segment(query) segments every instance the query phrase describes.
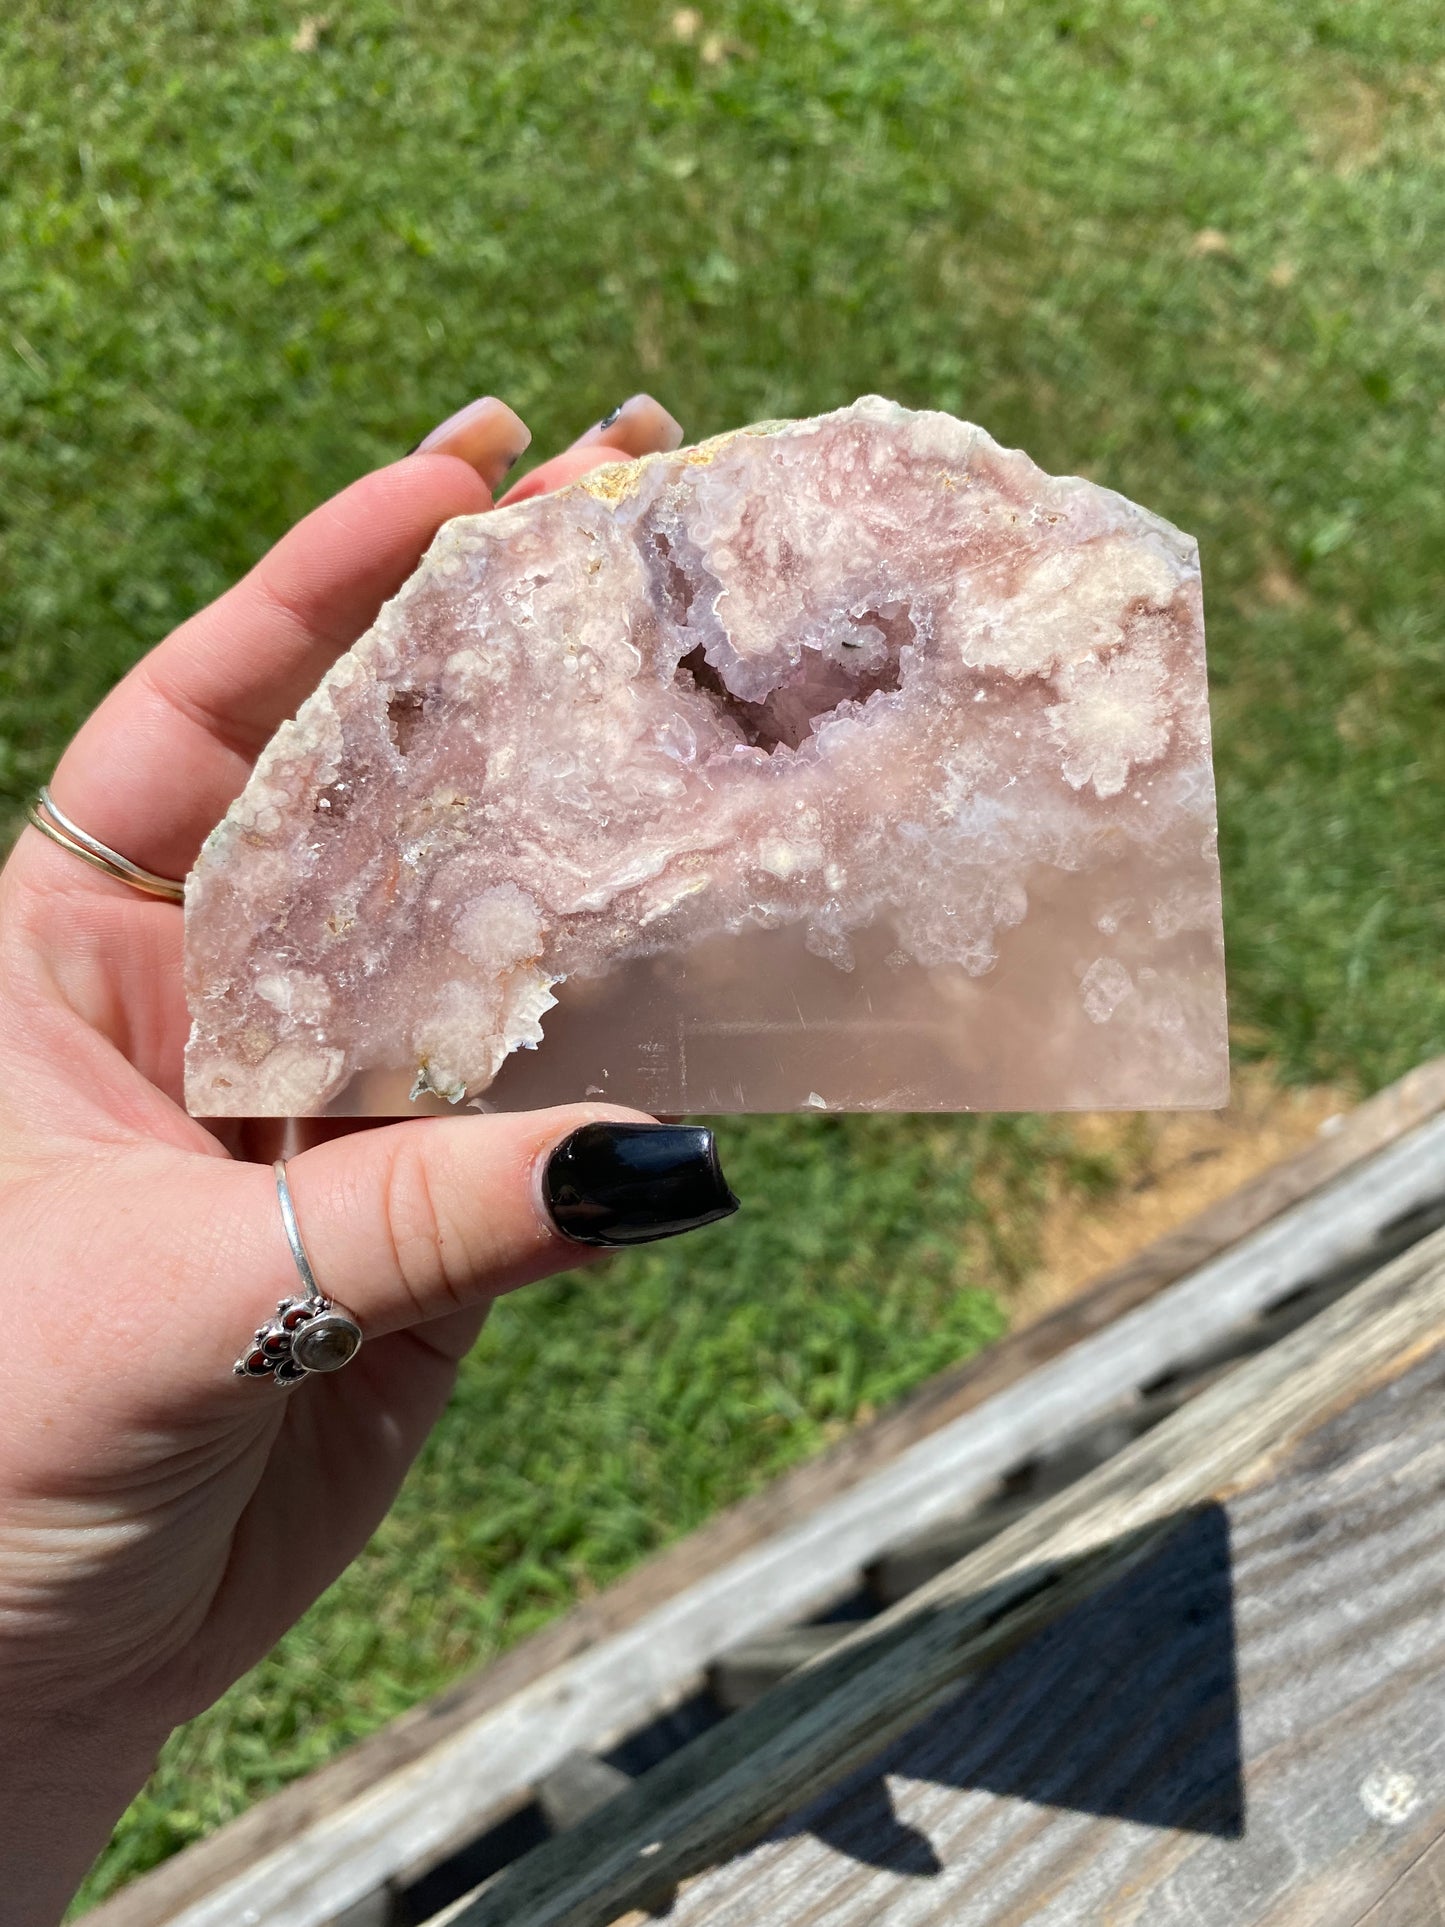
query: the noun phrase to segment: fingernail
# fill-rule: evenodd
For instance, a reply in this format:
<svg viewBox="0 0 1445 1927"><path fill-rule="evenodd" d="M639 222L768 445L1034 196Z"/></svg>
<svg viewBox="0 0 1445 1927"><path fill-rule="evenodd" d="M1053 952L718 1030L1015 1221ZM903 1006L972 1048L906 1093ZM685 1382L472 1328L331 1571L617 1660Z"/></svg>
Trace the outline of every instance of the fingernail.
<svg viewBox="0 0 1445 1927"><path fill-rule="evenodd" d="M473 466L490 488L495 488L531 443L531 431L512 409L495 397L484 396L458 410L426 435L409 453L440 452L458 456Z"/></svg>
<svg viewBox="0 0 1445 1927"><path fill-rule="evenodd" d="M577 438L572 447L583 447L603 441L634 457L660 452L670 452L681 445L684 435L681 424L650 395L643 393L630 397Z"/></svg>
<svg viewBox="0 0 1445 1927"><path fill-rule="evenodd" d="M625 1247L668 1237L709 1224L738 1210L739 1204L722 1173L712 1130L696 1126L597 1122L580 1127L555 1148L547 1163L543 1183L544 1200L555 1225L565 1236L590 1246Z"/></svg>

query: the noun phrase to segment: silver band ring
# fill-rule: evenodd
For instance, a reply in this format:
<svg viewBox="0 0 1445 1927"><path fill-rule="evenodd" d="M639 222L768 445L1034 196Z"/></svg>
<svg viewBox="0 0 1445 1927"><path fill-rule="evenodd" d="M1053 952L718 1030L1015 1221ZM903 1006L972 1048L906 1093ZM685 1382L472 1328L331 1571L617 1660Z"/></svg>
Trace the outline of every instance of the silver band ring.
<svg viewBox="0 0 1445 1927"><path fill-rule="evenodd" d="M146 894L176 903L184 901L184 884L145 870L84 831L61 811L51 797L48 787L42 786L26 812L29 823L61 847L109 875Z"/></svg>
<svg viewBox="0 0 1445 1927"><path fill-rule="evenodd" d="M336 1371L352 1360L363 1341L359 1323L320 1291L302 1240L286 1176L285 1159L277 1159L273 1166L283 1225L306 1294L281 1299L275 1317L256 1330L252 1343L233 1366L235 1376L270 1380L275 1386L289 1386L312 1374Z"/></svg>

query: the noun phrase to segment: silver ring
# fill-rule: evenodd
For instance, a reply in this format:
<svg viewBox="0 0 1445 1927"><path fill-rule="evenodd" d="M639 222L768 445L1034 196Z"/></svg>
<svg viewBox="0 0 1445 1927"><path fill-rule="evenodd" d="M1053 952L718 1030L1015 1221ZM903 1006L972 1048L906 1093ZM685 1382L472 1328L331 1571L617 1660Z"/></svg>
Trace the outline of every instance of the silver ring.
<svg viewBox="0 0 1445 1927"><path fill-rule="evenodd" d="M278 1159L272 1164L285 1233L306 1294L281 1299L275 1317L256 1330L252 1343L232 1367L236 1376L268 1380L279 1386L289 1386L312 1374L335 1371L351 1361L363 1341L358 1322L320 1291L302 1240L286 1176L285 1159Z"/></svg>
<svg viewBox="0 0 1445 1927"><path fill-rule="evenodd" d="M27 810L28 821L55 843L105 873L149 895L179 904L184 901L184 884L145 870L83 830L59 809L51 797L48 787L42 786Z"/></svg>

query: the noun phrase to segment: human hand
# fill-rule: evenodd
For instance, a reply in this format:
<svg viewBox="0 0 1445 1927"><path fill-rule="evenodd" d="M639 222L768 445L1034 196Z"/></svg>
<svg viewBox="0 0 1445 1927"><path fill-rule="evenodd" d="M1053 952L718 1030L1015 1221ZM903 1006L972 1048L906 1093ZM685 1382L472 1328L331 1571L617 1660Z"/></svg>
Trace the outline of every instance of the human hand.
<svg viewBox="0 0 1445 1927"><path fill-rule="evenodd" d="M26 1869L6 1917L18 1926L53 1920L172 1725L204 1707L260 1656L366 1543L445 1401L492 1296L593 1255L558 1232L540 1179L555 1148L588 1121L650 1125L651 1178L628 1174L615 1135L589 1145L618 1211L610 1242L669 1235L734 1208L704 1133L667 1128L615 1107L588 1104L531 1115L418 1119L371 1129L293 1125L287 1178L318 1282L357 1318L367 1341L347 1369L287 1391L231 1374L251 1332L300 1289L268 1164L279 1148L256 1123L207 1129L182 1109L182 911L98 872L32 830L22 834L0 878L0 1304L8 1339L0 1363L0 1765L0 1864ZM90 833L148 870L179 877L245 780L257 752L407 576L443 520L489 509L492 490L531 438L511 411L490 400L452 417L410 457L363 479L302 521L241 583L162 642L107 698L67 749L51 785L56 804ZM659 406L640 396L519 484L514 498L557 486L606 461L677 445L682 433Z"/></svg>

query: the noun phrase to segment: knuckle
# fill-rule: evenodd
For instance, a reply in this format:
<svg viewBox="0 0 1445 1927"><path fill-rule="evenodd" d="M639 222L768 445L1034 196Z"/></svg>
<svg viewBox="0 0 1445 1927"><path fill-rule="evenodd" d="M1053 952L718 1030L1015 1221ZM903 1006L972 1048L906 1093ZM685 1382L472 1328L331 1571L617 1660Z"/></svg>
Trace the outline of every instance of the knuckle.
<svg viewBox="0 0 1445 1927"><path fill-rule="evenodd" d="M428 1318L472 1302L473 1275L465 1240L442 1204L426 1152L419 1140L425 1133L404 1132L389 1153L383 1192L383 1212L397 1283L418 1317Z"/></svg>

